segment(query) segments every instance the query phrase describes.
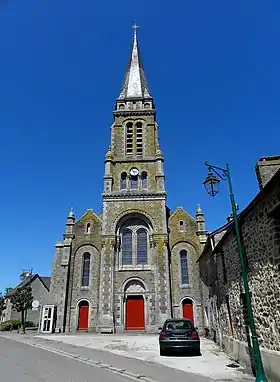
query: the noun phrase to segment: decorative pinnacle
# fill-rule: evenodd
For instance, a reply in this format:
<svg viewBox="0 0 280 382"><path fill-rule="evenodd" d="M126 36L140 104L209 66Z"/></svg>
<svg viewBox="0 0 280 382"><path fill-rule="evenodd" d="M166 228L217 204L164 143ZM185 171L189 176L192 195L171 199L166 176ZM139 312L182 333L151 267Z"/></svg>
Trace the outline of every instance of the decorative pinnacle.
<svg viewBox="0 0 280 382"><path fill-rule="evenodd" d="M68 216L70 218L75 217L74 210L72 206Z"/></svg>
<svg viewBox="0 0 280 382"><path fill-rule="evenodd" d="M199 214L203 214L202 210L200 206L200 204L198 204L197 207L196 213Z"/></svg>

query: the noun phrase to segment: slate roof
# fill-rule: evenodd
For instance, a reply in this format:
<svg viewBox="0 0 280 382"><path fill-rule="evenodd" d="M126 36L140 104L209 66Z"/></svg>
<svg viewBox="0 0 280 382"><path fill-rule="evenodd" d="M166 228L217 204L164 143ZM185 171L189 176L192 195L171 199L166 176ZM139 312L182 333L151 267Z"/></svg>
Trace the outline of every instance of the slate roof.
<svg viewBox="0 0 280 382"><path fill-rule="evenodd" d="M38 274L34 274L28 276L11 291L10 294L11 295L17 291L17 290L26 286L31 283L37 278L39 278L49 292L50 287L51 277L38 276L40 275Z"/></svg>
<svg viewBox="0 0 280 382"><path fill-rule="evenodd" d="M136 28L134 31L134 35L131 54L130 56L128 65L126 70L122 87L118 100L127 99L133 99L138 98L142 99L147 98L152 98L149 91L148 84L144 71L143 63L141 57L137 39Z"/></svg>

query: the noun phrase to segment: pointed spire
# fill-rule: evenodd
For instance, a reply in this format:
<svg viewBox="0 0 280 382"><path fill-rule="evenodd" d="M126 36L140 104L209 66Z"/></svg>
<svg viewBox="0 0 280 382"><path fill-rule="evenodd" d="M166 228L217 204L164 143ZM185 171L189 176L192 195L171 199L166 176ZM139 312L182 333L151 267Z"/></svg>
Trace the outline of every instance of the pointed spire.
<svg viewBox="0 0 280 382"><path fill-rule="evenodd" d="M132 28L134 29L134 33L132 49L127 69L125 75L122 88L120 93L119 100L123 99L146 98L152 98L149 90L147 80L145 76L144 69L139 50L137 38L137 29L138 27L135 22Z"/></svg>

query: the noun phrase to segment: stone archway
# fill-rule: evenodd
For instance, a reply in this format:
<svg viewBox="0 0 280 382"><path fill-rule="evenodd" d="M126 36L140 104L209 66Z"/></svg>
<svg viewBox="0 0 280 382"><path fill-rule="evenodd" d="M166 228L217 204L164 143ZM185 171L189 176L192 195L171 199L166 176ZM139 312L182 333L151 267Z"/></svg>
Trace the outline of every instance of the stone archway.
<svg viewBox="0 0 280 382"><path fill-rule="evenodd" d="M145 330L145 289L144 285L141 281L137 280L130 280L125 286L125 330Z"/></svg>

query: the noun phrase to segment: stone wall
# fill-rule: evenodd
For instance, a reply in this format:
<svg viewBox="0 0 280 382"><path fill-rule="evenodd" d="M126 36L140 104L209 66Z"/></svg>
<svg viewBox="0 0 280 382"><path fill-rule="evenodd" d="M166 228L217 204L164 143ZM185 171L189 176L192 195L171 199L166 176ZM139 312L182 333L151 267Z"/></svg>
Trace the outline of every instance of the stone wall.
<svg viewBox="0 0 280 382"><path fill-rule="evenodd" d="M172 294L173 312L175 317L182 317L182 303L185 297L193 300L194 314L194 323L199 329L200 333L204 333L204 315L202 301L202 296L201 283L199 275L199 265L197 261L201 251L199 239L196 233L197 231L197 226L195 220L180 207L169 219L168 224L170 235L169 241L171 254L171 266ZM189 285L182 285L181 280L180 253L184 248L188 254L188 263Z"/></svg>
<svg viewBox="0 0 280 382"><path fill-rule="evenodd" d="M260 159L256 166L256 172L259 185L260 189L262 189L270 180L280 168L280 156L274 156L272 157L265 157Z"/></svg>
<svg viewBox="0 0 280 382"><path fill-rule="evenodd" d="M280 184L279 177L272 179L270 183L240 215L240 221L243 244L248 273L248 278L256 327L261 348L266 351L266 357L270 356L269 351L280 352L280 221ZM208 308L210 333L222 345L229 349L235 349L237 345L229 346L229 340L242 344L250 343L250 332L248 324L248 317L236 239L234 232L231 228L225 235L212 253L210 248L200 259L200 272L203 282L208 288L209 293L207 298L206 286L204 290L205 304ZM247 364L249 359L248 355L239 360Z"/></svg>
<svg viewBox="0 0 280 382"><path fill-rule="evenodd" d="M76 223L73 232L75 236L73 241L70 261L69 280L69 293L67 307L67 323L69 331L74 331L77 329L78 305L80 301L85 300L89 302L89 331L95 331L97 326L98 316L99 287L100 277L100 267L101 241L101 222L100 218L96 216L92 210L88 210ZM90 253L91 257L90 264L90 283L88 287L82 286L82 274L83 254L86 252ZM90 233L86 232L88 223L90 226Z"/></svg>
<svg viewBox="0 0 280 382"><path fill-rule="evenodd" d="M252 295L252 302L260 344L268 349L280 351L280 275L278 266L279 260L279 244L275 241L277 227L275 220L269 213L273 207L279 202L277 194L280 190L275 190L274 194L269 195L266 199L257 204L247 215L241 223L244 246L248 264L248 274L249 284ZM217 269L221 304L220 308L223 313L220 318L222 327L227 330L229 321L225 318L231 314L232 320L233 334L236 339L240 341L247 341L247 334L245 328L244 316L241 306L241 293L243 293L243 287L240 275L241 271L237 247L236 239L232 232L224 242L221 251L217 257ZM226 299L227 294L229 300L230 312L227 312ZM224 259L224 265L223 267L222 252Z"/></svg>

